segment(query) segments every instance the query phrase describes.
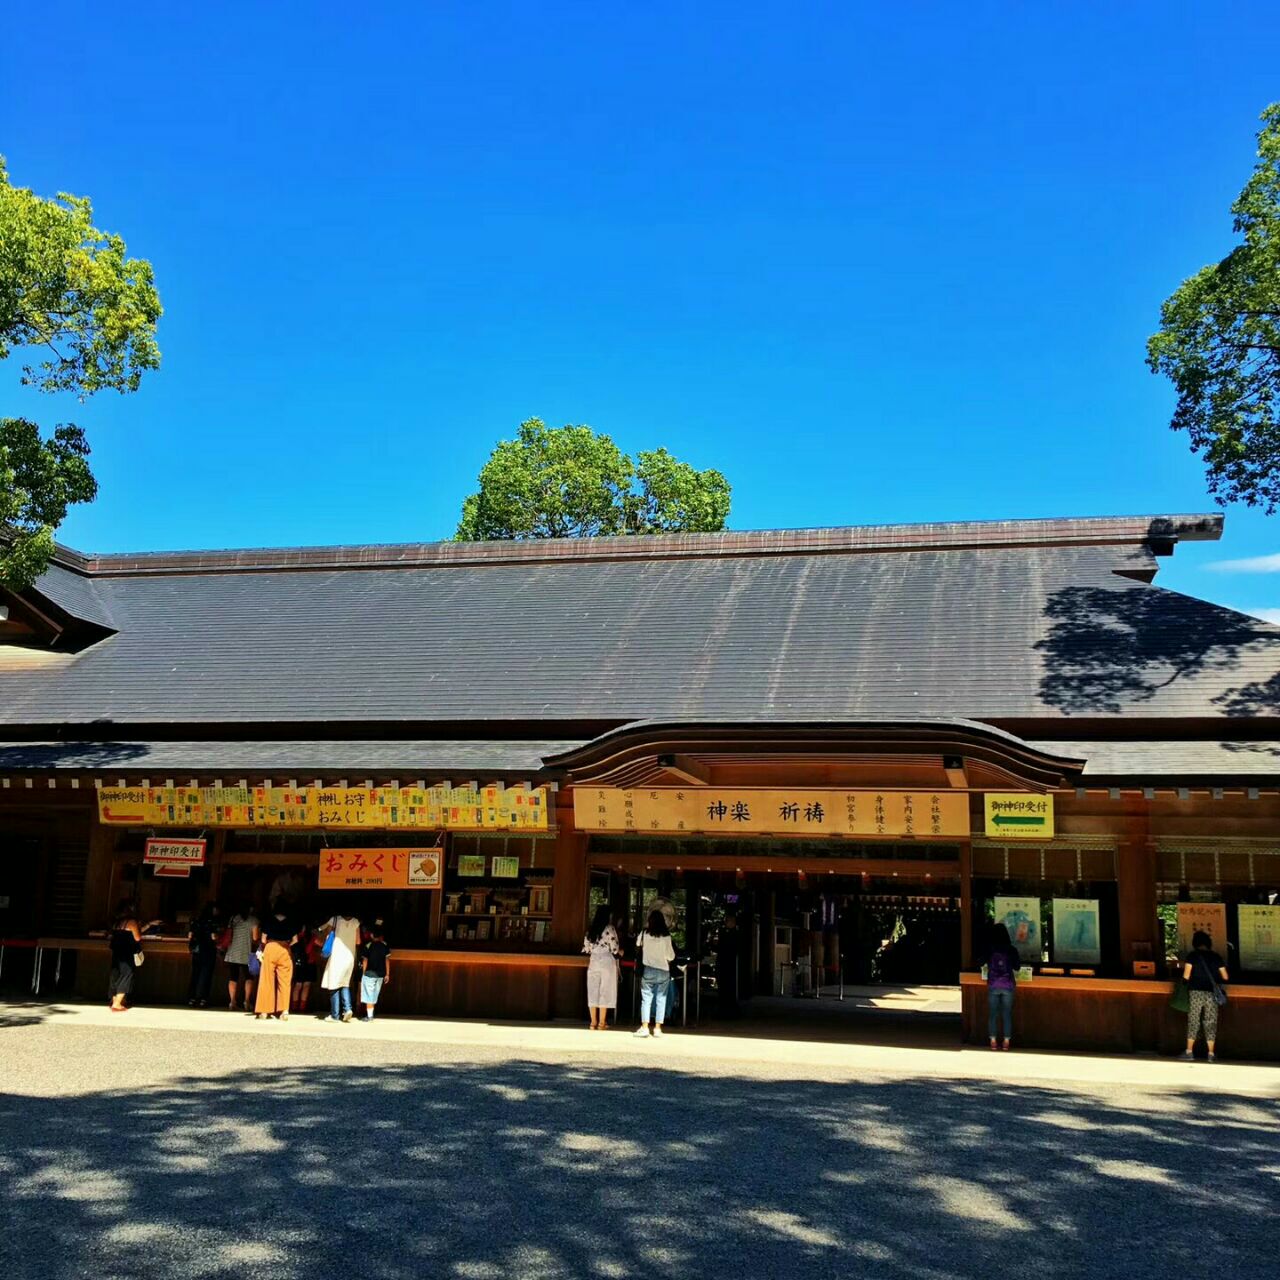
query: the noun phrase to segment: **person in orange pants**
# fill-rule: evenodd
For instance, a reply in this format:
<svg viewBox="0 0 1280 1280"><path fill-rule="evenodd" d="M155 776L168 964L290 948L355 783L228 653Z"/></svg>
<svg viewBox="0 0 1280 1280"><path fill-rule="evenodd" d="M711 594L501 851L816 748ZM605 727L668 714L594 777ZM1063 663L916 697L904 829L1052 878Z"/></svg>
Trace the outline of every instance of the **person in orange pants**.
<svg viewBox="0 0 1280 1280"><path fill-rule="evenodd" d="M258 934L262 947L262 960L254 1014L259 1020L274 1014L282 1021L288 1019L294 966L290 948L297 938L299 926L288 917L282 903L269 913L259 928Z"/></svg>

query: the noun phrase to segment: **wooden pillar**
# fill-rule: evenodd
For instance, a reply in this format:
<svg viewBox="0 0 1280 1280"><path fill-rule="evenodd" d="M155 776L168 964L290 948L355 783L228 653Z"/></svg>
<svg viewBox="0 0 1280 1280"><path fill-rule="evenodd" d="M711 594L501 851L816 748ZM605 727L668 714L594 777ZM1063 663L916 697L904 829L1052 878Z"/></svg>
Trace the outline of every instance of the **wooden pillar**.
<svg viewBox="0 0 1280 1280"><path fill-rule="evenodd" d="M85 932L106 927L110 924L115 905L111 900L112 887L112 875L116 835L114 830L101 824L98 819L95 797L95 809L90 818L89 839L89 854L83 903L82 928Z"/></svg>
<svg viewBox="0 0 1280 1280"><path fill-rule="evenodd" d="M971 842L965 841L959 848L961 933L961 971L973 970L974 966L973 943L972 854Z"/></svg>
<svg viewBox="0 0 1280 1280"><path fill-rule="evenodd" d="M1120 941L1120 963L1123 976L1132 977L1132 963L1135 957L1135 947L1150 948L1147 955L1158 960L1163 955L1162 937L1157 935L1156 912L1156 854L1149 837L1150 830L1148 802L1141 795L1126 799L1121 840L1117 841L1116 870Z"/></svg>
<svg viewBox="0 0 1280 1280"><path fill-rule="evenodd" d="M551 949L556 952L573 953L580 950L586 925L585 919L588 890L586 863L588 837L577 832L573 823L572 797L563 792L556 792L558 829L554 849L554 871L552 896Z"/></svg>

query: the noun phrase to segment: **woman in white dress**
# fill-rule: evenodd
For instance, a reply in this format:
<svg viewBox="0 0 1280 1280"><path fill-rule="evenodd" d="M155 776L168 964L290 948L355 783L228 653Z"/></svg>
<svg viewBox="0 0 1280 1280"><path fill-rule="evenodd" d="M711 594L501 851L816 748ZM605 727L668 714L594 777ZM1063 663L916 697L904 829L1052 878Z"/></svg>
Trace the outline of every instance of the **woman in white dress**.
<svg viewBox="0 0 1280 1280"><path fill-rule="evenodd" d="M609 905L602 905L597 910L584 940L582 951L590 957L587 973L587 997L593 1031L607 1029L608 1012L616 1008L618 979L617 970L617 958L621 950L617 933L610 919Z"/></svg>
<svg viewBox="0 0 1280 1280"><path fill-rule="evenodd" d="M333 938L331 950L324 968L321 984L330 994L330 1014L327 1020L333 1022L350 1022L352 1018L351 984L361 927L358 919L349 915L336 915L325 925L325 933L332 933Z"/></svg>

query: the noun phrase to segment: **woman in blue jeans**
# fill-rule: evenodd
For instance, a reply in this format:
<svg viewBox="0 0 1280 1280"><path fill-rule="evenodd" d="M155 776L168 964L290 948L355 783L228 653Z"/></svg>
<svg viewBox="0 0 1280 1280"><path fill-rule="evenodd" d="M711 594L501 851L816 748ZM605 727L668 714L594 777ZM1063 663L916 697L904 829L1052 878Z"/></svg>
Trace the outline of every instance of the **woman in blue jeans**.
<svg viewBox="0 0 1280 1280"><path fill-rule="evenodd" d="M650 912L646 929L637 937L637 955L641 968L641 1025L635 1034L647 1038L650 1034L649 1026L651 1015L653 1020L653 1036L661 1037L670 981L670 966L675 957L674 947L666 920L661 910L656 909Z"/></svg>
<svg viewBox="0 0 1280 1280"><path fill-rule="evenodd" d="M992 927L990 947L987 958L988 1012L988 1032L991 1050L1009 1050L1011 1045L1013 1005L1017 970L1021 963L1020 955L1013 946L1006 926L1001 922ZM1003 1021L1003 1040L999 1040L1000 1025Z"/></svg>

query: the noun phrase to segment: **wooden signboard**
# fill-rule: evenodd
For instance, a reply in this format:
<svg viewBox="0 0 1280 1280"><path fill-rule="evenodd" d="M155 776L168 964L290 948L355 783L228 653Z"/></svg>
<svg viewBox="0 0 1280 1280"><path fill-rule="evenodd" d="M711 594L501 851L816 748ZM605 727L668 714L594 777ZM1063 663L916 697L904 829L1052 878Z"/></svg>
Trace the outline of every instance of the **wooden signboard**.
<svg viewBox="0 0 1280 1280"><path fill-rule="evenodd" d="M967 838L970 830L967 793L790 789L736 789L702 788L622 789L587 787L574 790L575 824L579 830L645 834L691 834L877 837L938 837Z"/></svg>

